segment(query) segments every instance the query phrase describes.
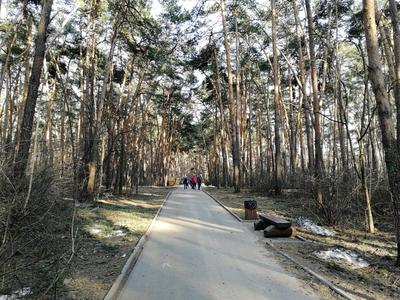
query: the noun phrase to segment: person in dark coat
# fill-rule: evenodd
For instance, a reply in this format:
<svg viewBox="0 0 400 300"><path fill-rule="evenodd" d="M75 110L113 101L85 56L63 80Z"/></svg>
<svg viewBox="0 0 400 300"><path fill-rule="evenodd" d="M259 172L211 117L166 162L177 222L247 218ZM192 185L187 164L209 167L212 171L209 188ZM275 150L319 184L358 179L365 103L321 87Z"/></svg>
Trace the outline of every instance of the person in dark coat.
<svg viewBox="0 0 400 300"><path fill-rule="evenodd" d="M201 188L202 180L201 176L197 176L197 182L198 190L202 189Z"/></svg>
<svg viewBox="0 0 400 300"><path fill-rule="evenodd" d="M189 188L188 187L188 178L186 175L183 179L184 190L185 189Z"/></svg>

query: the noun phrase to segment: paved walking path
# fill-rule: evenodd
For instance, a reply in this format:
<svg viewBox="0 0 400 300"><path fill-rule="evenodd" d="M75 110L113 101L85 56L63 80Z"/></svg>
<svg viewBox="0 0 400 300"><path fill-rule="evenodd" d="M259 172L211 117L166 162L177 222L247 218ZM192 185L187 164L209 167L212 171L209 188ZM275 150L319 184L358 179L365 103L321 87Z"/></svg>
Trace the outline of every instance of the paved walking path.
<svg viewBox="0 0 400 300"><path fill-rule="evenodd" d="M171 195L167 201L156 222L152 233L141 254L120 295L119 300L167 300L248 299L254 300L261 299L293 300L318 299L304 288L298 280L284 270L277 262L270 251L266 249L257 236L244 225L236 220L212 199L201 191L185 190L178 188Z"/></svg>

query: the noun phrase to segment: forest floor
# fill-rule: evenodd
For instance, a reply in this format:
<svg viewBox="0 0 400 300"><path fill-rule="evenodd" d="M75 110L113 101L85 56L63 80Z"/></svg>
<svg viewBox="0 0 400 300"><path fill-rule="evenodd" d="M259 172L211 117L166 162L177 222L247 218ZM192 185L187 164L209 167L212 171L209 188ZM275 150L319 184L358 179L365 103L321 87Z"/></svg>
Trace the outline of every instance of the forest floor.
<svg viewBox="0 0 400 300"><path fill-rule="evenodd" d="M147 229L151 221L168 193L169 189L157 187L140 187L138 195L124 196L116 196L106 193L102 199L92 205L78 207L76 222L80 229L78 236L77 246L78 252L70 269L64 277L62 292L58 299L103 299L125 264L136 244Z"/></svg>
<svg viewBox="0 0 400 300"><path fill-rule="evenodd" d="M333 228L324 227L328 230L335 232L335 236L325 236L313 233L299 226L295 226L299 234L307 240L300 243L295 243L288 239L279 238L270 240L276 247L290 256L303 265L318 273L342 289L358 299L400 299L400 269L394 266L396 250L394 233L379 231L374 235L366 233L362 230L337 226ZM244 219L243 200L256 200L258 204L258 212L266 212L270 214L283 217L295 223L301 217L315 220L316 216L312 213L308 205L309 201L298 194L289 194L278 197L267 196L249 191L243 191L237 194L228 189L218 189L210 187L205 189L239 217ZM338 250L342 255L348 251L357 256L353 261L365 263L364 267L356 266L346 260L327 260L316 255L322 251L326 251L331 254Z"/></svg>

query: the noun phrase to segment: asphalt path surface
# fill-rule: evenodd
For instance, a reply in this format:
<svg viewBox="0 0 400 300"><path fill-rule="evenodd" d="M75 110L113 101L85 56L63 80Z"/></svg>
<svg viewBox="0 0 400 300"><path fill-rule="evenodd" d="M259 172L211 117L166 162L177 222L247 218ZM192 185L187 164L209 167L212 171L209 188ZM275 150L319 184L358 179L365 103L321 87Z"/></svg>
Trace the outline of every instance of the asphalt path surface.
<svg viewBox="0 0 400 300"><path fill-rule="evenodd" d="M172 192L158 218L151 234L118 299L123 300L186 300L225 299L249 299L253 300L262 299L293 300L318 299L314 294L297 279L286 271L276 260L273 253L265 247L261 239L244 224L239 222L204 192L195 190L179 188Z"/></svg>

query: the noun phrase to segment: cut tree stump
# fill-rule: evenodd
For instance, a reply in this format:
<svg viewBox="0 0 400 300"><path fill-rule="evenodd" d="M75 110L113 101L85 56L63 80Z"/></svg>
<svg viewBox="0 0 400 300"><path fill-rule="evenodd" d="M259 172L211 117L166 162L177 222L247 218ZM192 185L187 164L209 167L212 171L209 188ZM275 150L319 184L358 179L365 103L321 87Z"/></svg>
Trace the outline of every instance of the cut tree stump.
<svg viewBox="0 0 400 300"><path fill-rule="evenodd" d="M257 201L253 200L245 200L244 203L244 208L247 209L257 209Z"/></svg>
<svg viewBox="0 0 400 300"><path fill-rule="evenodd" d="M253 220L257 219L257 202L254 200L246 200L244 201L245 215L245 220Z"/></svg>
<svg viewBox="0 0 400 300"><path fill-rule="evenodd" d="M296 236L296 230L294 227L290 227L285 229L280 229L275 227L275 225L269 225L264 231L264 237L292 237Z"/></svg>

